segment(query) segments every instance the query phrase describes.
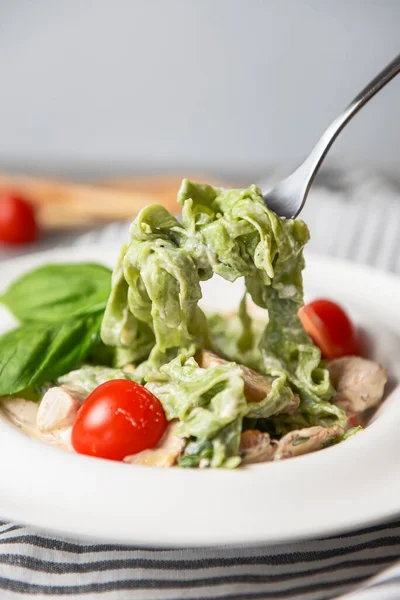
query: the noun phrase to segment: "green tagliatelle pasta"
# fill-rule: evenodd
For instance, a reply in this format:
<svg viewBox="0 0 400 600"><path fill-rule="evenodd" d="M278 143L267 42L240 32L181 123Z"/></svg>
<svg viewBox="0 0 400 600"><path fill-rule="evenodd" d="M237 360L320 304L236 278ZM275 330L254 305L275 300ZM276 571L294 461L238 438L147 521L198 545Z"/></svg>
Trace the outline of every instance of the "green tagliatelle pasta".
<svg viewBox="0 0 400 600"><path fill-rule="evenodd" d="M122 370L102 366L84 365L78 369L71 371L57 379L57 385L65 386L69 389L75 389L86 395L90 394L98 386L108 381L119 379L126 379L136 381L135 373L128 373Z"/></svg>
<svg viewBox="0 0 400 600"><path fill-rule="evenodd" d="M196 465L202 458L213 466L236 466L240 460L238 452L243 417L268 418L278 433L309 425L345 425L346 418L342 410L330 403L332 392L327 371L320 366L321 354L302 328L297 313L303 302L302 275L304 246L310 237L304 221L280 219L265 206L259 189L254 185L245 190L228 190L183 180L177 199L182 206L182 223L160 205L151 205L142 210L131 226L129 243L123 248L113 276L112 290L102 325L103 343L116 347L137 361L147 358L138 368L137 374L160 399L169 419L179 418L181 435L191 438L181 464ZM207 320L198 305L201 295L200 281L210 279L215 272L230 282L244 276L247 290L256 304L268 310L269 321L264 331L250 335L251 324L243 301L235 327L221 327L218 318ZM243 380L238 366L233 363L201 370L193 357L199 347L225 347L224 357L255 368L272 379L271 392L259 405L247 403L243 391ZM294 415L282 414L293 398L293 391L301 395L300 407Z"/></svg>

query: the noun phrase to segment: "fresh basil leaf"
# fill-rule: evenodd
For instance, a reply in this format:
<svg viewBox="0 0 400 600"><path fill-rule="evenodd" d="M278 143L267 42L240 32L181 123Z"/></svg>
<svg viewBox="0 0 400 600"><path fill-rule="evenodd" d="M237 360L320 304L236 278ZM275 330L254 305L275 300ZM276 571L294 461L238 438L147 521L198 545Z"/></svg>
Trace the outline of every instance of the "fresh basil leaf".
<svg viewBox="0 0 400 600"><path fill-rule="evenodd" d="M94 345L98 343L101 321L103 315L102 311L93 315L78 317L60 324L50 324L28 323L6 333L0 337L0 395L11 395L30 386L38 386L47 381L51 381L73 369L85 358Z"/></svg>
<svg viewBox="0 0 400 600"><path fill-rule="evenodd" d="M47 390L47 386L41 386L33 387L34 386L20 390L17 394L13 394L9 397L16 397L20 398L34 402L39 402L42 398L44 394Z"/></svg>
<svg viewBox="0 0 400 600"><path fill-rule="evenodd" d="M94 345L85 359L86 363L93 365L109 367L113 367L116 353L116 349L106 346L100 339L99 342Z"/></svg>
<svg viewBox="0 0 400 600"><path fill-rule="evenodd" d="M91 314L104 309L110 293L111 285L111 271L102 265L94 263L72 263L68 264L48 264L28 272L12 283L6 291L0 298L0 302L6 306L20 322L34 322L51 323L60 322L77 316Z"/></svg>

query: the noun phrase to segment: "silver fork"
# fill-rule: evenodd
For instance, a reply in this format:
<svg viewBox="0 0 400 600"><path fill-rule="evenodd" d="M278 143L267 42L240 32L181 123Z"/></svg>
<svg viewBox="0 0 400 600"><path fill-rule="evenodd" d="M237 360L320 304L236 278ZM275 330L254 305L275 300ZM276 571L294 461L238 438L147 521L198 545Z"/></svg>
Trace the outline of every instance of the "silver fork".
<svg viewBox="0 0 400 600"><path fill-rule="evenodd" d="M310 188L317 173L325 157L336 138L346 125L365 104L394 77L400 72L400 53L358 94L350 104L333 122L326 130L304 162L288 177L280 182L274 187L268 191L263 193L264 200L268 207L280 216L288 218L295 218L303 208Z"/></svg>

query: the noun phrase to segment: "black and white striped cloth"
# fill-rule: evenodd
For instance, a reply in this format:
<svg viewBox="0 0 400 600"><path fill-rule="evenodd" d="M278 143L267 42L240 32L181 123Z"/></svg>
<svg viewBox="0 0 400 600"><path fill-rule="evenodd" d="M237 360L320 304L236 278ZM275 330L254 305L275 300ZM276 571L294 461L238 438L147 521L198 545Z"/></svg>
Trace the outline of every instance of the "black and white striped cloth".
<svg viewBox="0 0 400 600"><path fill-rule="evenodd" d="M26 527L4 523L0 527L0 599L9 600L30 595L36 598L58 598L67 596L81 599L134 600L279 600L325 600L342 597L354 600L398 600L400 596L400 566L393 566L400 556L400 520L387 525L376 526L346 535L286 545L245 548L222 547L213 549L156 549L94 544L63 540L38 533Z"/></svg>
<svg viewBox="0 0 400 600"><path fill-rule="evenodd" d="M193 549L153 549L80 542L56 538L16 524L0 522L0 600L31 597L46 599L68 597L90 600L294 600L400 600L400 518L393 522L323 539L282 545L245 548L228 547ZM341 177L333 187L315 188L303 214L312 232L311 250L371 264L400 274L400 194L396 187L379 177L353 172L351 176ZM126 234L128 225L114 224L101 231L90 232L71 242L82 245L120 241Z"/></svg>

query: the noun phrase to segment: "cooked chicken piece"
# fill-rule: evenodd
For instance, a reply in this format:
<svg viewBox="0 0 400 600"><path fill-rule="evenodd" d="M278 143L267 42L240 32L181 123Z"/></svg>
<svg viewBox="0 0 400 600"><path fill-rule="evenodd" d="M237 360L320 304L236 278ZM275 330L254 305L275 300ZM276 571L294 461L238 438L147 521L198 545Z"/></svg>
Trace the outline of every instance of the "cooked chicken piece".
<svg viewBox="0 0 400 600"><path fill-rule="evenodd" d="M3 397L1 400L1 406L6 415L8 416L15 425L23 427L28 426L35 426L38 409L38 404L35 402L21 398L13 397Z"/></svg>
<svg viewBox="0 0 400 600"><path fill-rule="evenodd" d="M163 437L155 448L142 451L136 454L125 457L124 462L137 465L163 467L172 467L176 462L178 458L185 448L187 441L185 438L178 437L175 433L176 429L176 421L170 423L167 428Z"/></svg>
<svg viewBox="0 0 400 600"><path fill-rule="evenodd" d="M64 449L69 451L74 452L72 445L71 439L72 431L72 425L61 429L53 430L52 435L55 440L57 445L63 445Z"/></svg>
<svg viewBox="0 0 400 600"><path fill-rule="evenodd" d="M56 429L49 433L42 433L37 426L37 416L39 405L38 403L20 398L12 397L5 397L1 399L0 407L13 424L27 433L32 437L40 440L48 444L63 448L64 450L73 451L71 443L71 434L72 428L71 426L61 429Z"/></svg>
<svg viewBox="0 0 400 600"><path fill-rule="evenodd" d="M46 433L39 432L39 439L43 442L52 446L57 447L69 452L74 452L71 440L72 429L72 425L62 428L56 428L50 432Z"/></svg>
<svg viewBox="0 0 400 600"><path fill-rule="evenodd" d="M242 433L241 437L239 450L243 455L242 464L246 464L266 462L272 460L276 449L276 442L271 440L270 435L267 433L261 432L257 430L247 430Z"/></svg>
<svg viewBox="0 0 400 600"><path fill-rule="evenodd" d="M283 409L275 414L279 415L283 414L287 414L290 415L295 413L299 407L300 403L300 396L294 393L290 403L283 407Z"/></svg>
<svg viewBox="0 0 400 600"><path fill-rule="evenodd" d="M288 433L279 440L273 460L278 460L306 454L322 448L326 442L335 438L343 433L343 429L337 426L326 428L319 426L313 426L313 427L294 430Z"/></svg>
<svg viewBox="0 0 400 600"><path fill-rule="evenodd" d="M260 402L271 392L272 384L270 379L251 369L243 365L238 365L242 370L244 382L244 391L247 401L256 403ZM196 354L196 361L198 362L199 366L206 369L213 366L227 364L228 362L211 352L203 349ZM289 414L297 410L300 401L298 396L294 394L293 401L282 412Z"/></svg>
<svg viewBox="0 0 400 600"><path fill-rule="evenodd" d="M50 432L56 429L64 428L73 425L79 408L85 397L84 395L61 386L51 388L45 393L39 406L37 417L37 425L40 431L44 433Z"/></svg>
<svg viewBox="0 0 400 600"><path fill-rule="evenodd" d="M260 402L266 397L271 390L271 381L262 375L251 369L243 365L239 365L243 373L244 385L244 390L246 397L249 402ZM196 359L200 367L207 369L214 366L228 364L228 362L211 352L203 349L196 355Z"/></svg>
<svg viewBox="0 0 400 600"><path fill-rule="evenodd" d="M371 360L354 356L349 356L334 360L328 363L328 367L332 383L337 393L332 403L340 406L349 414L354 415L374 406L379 403L383 396L385 386L387 379L387 371L379 364Z"/></svg>

